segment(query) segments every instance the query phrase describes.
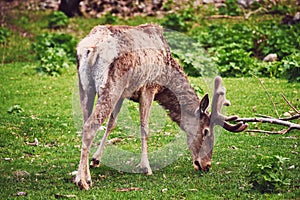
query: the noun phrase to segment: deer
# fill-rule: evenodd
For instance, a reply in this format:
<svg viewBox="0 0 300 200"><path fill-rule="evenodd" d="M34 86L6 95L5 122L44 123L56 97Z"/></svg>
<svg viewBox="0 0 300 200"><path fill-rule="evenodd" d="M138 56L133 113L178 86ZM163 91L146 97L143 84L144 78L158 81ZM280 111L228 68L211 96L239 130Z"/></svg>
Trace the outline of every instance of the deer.
<svg viewBox="0 0 300 200"><path fill-rule="evenodd" d="M193 167L197 170L210 171L214 141L214 126L218 125L231 132L239 132L245 130L248 125L241 122L233 124L228 123L235 120L237 116L226 116L221 113L222 105L229 106L230 102L225 98L226 88L222 86L222 79L218 75L215 79L215 85L211 112L208 111L210 104L208 94L205 94L201 100L195 92L182 68L172 55L170 48L163 34L163 27L153 24L145 24L137 26L127 26L99 25L93 28L88 35L79 42L76 48L77 69L80 100L83 115L82 136L82 143L79 167L74 182L81 189L87 190L93 185L90 173L90 167L99 167L101 158L107 138L116 125L117 117L125 98L139 103L141 151L141 172L150 176L152 172L148 158L147 143L149 136L149 129L148 125L150 112L153 101L155 101L166 110L170 118L178 124L180 128L186 132L187 138L187 144L193 159ZM89 165L89 152L97 131L107 118L108 119L105 132L98 148L93 155Z"/></svg>

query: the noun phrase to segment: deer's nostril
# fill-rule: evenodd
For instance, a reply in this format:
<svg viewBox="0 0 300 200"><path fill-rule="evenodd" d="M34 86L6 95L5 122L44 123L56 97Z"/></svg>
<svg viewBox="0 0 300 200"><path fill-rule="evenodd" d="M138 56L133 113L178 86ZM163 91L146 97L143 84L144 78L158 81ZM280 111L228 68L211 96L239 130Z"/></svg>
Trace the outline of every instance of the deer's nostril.
<svg viewBox="0 0 300 200"><path fill-rule="evenodd" d="M208 172L211 167L211 164L207 164L204 170L204 171Z"/></svg>
<svg viewBox="0 0 300 200"><path fill-rule="evenodd" d="M199 161L194 161L194 163L198 168L199 171L201 168Z"/></svg>
<svg viewBox="0 0 300 200"><path fill-rule="evenodd" d="M210 168L210 167L211 166L206 166L205 170L203 171L208 172Z"/></svg>

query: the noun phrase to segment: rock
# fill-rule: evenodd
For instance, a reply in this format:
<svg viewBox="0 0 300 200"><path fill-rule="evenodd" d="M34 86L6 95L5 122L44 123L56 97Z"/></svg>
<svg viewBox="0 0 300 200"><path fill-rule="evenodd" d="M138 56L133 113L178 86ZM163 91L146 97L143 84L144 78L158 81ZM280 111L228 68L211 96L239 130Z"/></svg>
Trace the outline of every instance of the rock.
<svg viewBox="0 0 300 200"><path fill-rule="evenodd" d="M276 54L272 53L274 54L269 54L262 60L265 62L272 62L276 61L278 57L277 58L277 54Z"/></svg>
<svg viewBox="0 0 300 200"><path fill-rule="evenodd" d="M238 0L238 4L244 8L248 9L249 7L250 9L251 4L255 3L253 2L257 2L260 0Z"/></svg>
<svg viewBox="0 0 300 200"><path fill-rule="evenodd" d="M293 20L293 21L298 22L300 21L300 12L298 12L294 15Z"/></svg>
<svg viewBox="0 0 300 200"><path fill-rule="evenodd" d="M203 0L203 4L210 4L214 3L214 0Z"/></svg>

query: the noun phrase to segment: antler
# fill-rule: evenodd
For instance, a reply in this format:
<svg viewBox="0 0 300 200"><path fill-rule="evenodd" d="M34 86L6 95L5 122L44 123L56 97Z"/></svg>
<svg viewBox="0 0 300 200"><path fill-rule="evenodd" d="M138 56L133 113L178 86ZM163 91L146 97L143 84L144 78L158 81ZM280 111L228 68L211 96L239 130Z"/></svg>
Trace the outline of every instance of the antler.
<svg viewBox="0 0 300 200"><path fill-rule="evenodd" d="M226 92L226 88L222 86L222 80L220 76L217 76L214 81L215 81L215 85L213 98L212 103L211 122L211 126L214 127L215 125L219 125L231 132L240 132L246 129L248 125L241 122L235 125L227 123L229 121L233 121L238 119L238 116L230 116L228 117L221 114L222 106L230 106L230 102L227 100L225 96Z"/></svg>

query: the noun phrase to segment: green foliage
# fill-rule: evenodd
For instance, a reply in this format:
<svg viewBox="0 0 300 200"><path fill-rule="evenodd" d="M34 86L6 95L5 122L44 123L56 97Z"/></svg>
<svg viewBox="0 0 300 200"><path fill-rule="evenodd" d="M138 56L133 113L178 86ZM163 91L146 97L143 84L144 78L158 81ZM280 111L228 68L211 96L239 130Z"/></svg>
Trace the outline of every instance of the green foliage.
<svg viewBox="0 0 300 200"><path fill-rule="evenodd" d="M207 76L211 77L217 74L217 68L214 63L207 55L200 43L183 34L177 32L171 31L165 31L165 35L171 48L173 56L179 60L181 65L189 76Z"/></svg>
<svg viewBox="0 0 300 200"><path fill-rule="evenodd" d="M256 38L257 44L256 50L259 55L265 56L271 53L276 53L281 60L284 57L299 51L300 47L300 37L299 39L300 31L300 23L293 25L287 25L279 24L273 21L264 22L253 28L253 31L256 32L258 37Z"/></svg>
<svg viewBox="0 0 300 200"><path fill-rule="evenodd" d="M173 2L172 0L166 0L168 1L164 1L163 4L163 9L167 11L171 10Z"/></svg>
<svg viewBox="0 0 300 200"><path fill-rule="evenodd" d="M257 159L250 175L250 182L253 186L256 189L263 193L270 192L278 192L283 190L285 186L289 186L291 184L291 180L287 178L285 173L286 167L286 162L289 161L289 158L282 157L277 155L273 156L269 156L259 155Z"/></svg>
<svg viewBox="0 0 300 200"><path fill-rule="evenodd" d="M182 32L186 32L190 27L181 15L176 13L172 13L165 16L165 20L162 25L166 27L167 28L178 31Z"/></svg>
<svg viewBox="0 0 300 200"><path fill-rule="evenodd" d="M237 16L242 14L242 11L238 5L238 2L235 0L226 0L224 6L219 7L219 13L223 15Z"/></svg>
<svg viewBox="0 0 300 200"><path fill-rule="evenodd" d="M274 77L286 77L290 80L295 80L297 79L290 77L294 75L296 77L298 69L297 67L287 67L289 66L297 66L297 57L296 55L300 48L300 38L297 36L300 35L300 24L296 24L292 26L279 24L279 23L271 20L267 20L256 24L252 24L245 22L235 24L221 23L213 23L206 26L201 26L192 30L191 33L195 39L201 43L208 51L216 62L219 71L222 76L231 76L235 77L244 76L250 76L254 74L261 76ZM270 63L261 62L260 60L270 53L275 53L279 56L279 61ZM293 57L294 62L289 63L290 58L289 56ZM290 70L284 70L288 68Z"/></svg>
<svg viewBox="0 0 300 200"><path fill-rule="evenodd" d="M113 24L117 22L117 17L112 15L110 12L107 12L104 16L104 22L102 23L107 24Z"/></svg>
<svg viewBox="0 0 300 200"><path fill-rule="evenodd" d="M165 19L165 21L161 24L166 28L182 32L185 32L189 30L192 26L192 25L190 22L198 20L196 18L195 11L192 7L188 7L190 8L184 9L176 13L172 13L168 14L164 17Z"/></svg>
<svg viewBox="0 0 300 200"><path fill-rule="evenodd" d="M54 28L55 29L67 27L69 23L69 19L67 15L64 15L66 14L60 11L55 11L49 15L48 27L50 28Z"/></svg>
<svg viewBox="0 0 300 200"><path fill-rule="evenodd" d="M7 111L9 114L20 113L22 113L24 111L22 107L19 105L15 105L10 107L9 107Z"/></svg>
<svg viewBox="0 0 300 200"><path fill-rule="evenodd" d="M75 63L76 60L75 49L77 42L71 35L65 34L56 34L44 33L44 34L37 36L34 43L32 44L32 48L36 54L37 59L40 61L40 65L37 67L37 71L44 73L49 75L56 76L60 75L63 69L67 67L71 63Z"/></svg>
<svg viewBox="0 0 300 200"><path fill-rule="evenodd" d="M0 27L0 44L1 44L5 43L10 35L10 33L9 29L2 27Z"/></svg>
<svg viewBox="0 0 300 200"><path fill-rule="evenodd" d="M286 57L282 60L283 69L283 73L287 78L290 82L295 81L300 82L300 52L298 52L298 53L290 55Z"/></svg>
<svg viewBox="0 0 300 200"><path fill-rule="evenodd" d="M271 3L271 5L269 5L270 9L269 13L277 14L281 14L284 15L288 13L292 13L297 10L297 6L295 6L296 2L293 2L293 0L288 2L282 3L281 4L278 0L278 2L274 4L275 3Z"/></svg>
<svg viewBox="0 0 300 200"><path fill-rule="evenodd" d="M45 53L41 58L40 62L40 66L37 67L37 72L48 75L55 76L60 76L58 75L62 74L63 70L69 67L69 64L67 54L64 49L60 48L49 48L47 49L46 49Z"/></svg>
<svg viewBox="0 0 300 200"><path fill-rule="evenodd" d="M230 48L225 47L221 49L221 48L217 50L216 61L217 66L221 76L239 77L242 76L246 75L250 76L253 71L256 67L257 64L255 59L252 59L250 56L251 52L246 52L245 50L237 48L235 49L230 49L235 46L235 43L232 44L229 44Z"/></svg>

